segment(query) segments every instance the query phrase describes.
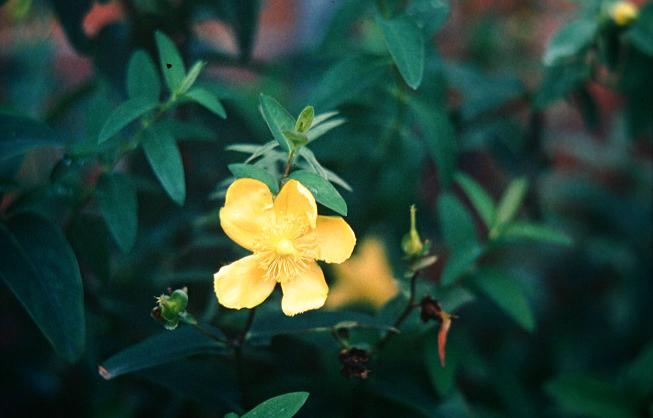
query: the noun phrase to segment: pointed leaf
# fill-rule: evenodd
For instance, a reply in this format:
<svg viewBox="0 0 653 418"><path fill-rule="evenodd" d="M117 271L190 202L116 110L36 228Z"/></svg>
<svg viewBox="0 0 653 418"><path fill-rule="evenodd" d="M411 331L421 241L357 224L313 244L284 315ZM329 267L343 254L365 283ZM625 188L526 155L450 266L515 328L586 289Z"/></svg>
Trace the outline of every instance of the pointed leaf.
<svg viewBox="0 0 653 418"><path fill-rule="evenodd" d="M479 258L483 251L482 247L476 244L467 247L463 247L452 253L448 256L446 262L441 278L442 285L447 286L452 284L461 277L471 271L477 259Z"/></svg>
<svg viewBox="0 0 653 418"><path fill-rule="evenodd" d="M141 97L145 97L151 99L151 101L158 101L161 93L161 87L159 77L154 63L148 53L143 50L137 50L131 57L128 65L127 82L127 90L130 98Z"/></svg>
<svg viewBox="0 0 653 418"><path fill-rule="evenodd" d="M147 159L152 169L166 192L174 202L180 205L184 204L186 193L185 177L182 160L176 141L168 131L161 129L155 125L144 131L143 148Z"/></svg>
<svg viewBox="0 0 653 418"><path fill-rule="evenodd" d="M473 179L469 176L461 172L458 172L455 177L456 182L460 185L483 221L488 228L493 225L495 216L495 206L494 202L488 193Z"/></svg>
<svg viewBox="0 0 653 418"><path fill-rule="evenodd" d="M316 174L306 170L299 170L291 173L289 177L297 180L309 189L314 196L317 202L327 207L344 216L347 216L347 206L345 201L332 184L327 180Z"/></svg>
<svg viewBox="0 0 653 418"><path fill-rule="evenodd" d="M102 143L109 139L130 123L157 107L158 103L150 97L139 96L130 99L118 106L109 116L105 122L101 130L97 142Z"/></svg>
<svg viewBox="0 0 653 418"><path fill-rule="evenodd" d="M496 214L496 218L493 227L500 227L513 220L519 209L526 194L528 186L528 181L523 177L514 180L511 182L498 203Z"/></svg>
<svg viewBox="0 0 653 418"><path fill-rule="evenodd" d="M241 418L292 418L299 411L306 401L309 395L307 392L293 392L271 398L260 404L242 416Z"/></svg>
<svg viewBox="0 0 653 418"><path fill-rule="evenodd" d="M532 240L568 246L572 245L573 241L569 236L546 225L523 222L514 222L506 227L502 233L501 237L505 239L526 240Z"/></svg>
<svg viewBox="0 0 653 418"><path fill-rule="evenodd" d="M45 124L29 117L0 112L0 161L5 160L20 155L33 148L43 146L58 146L63 143L59 137Z"/></svg>
<svg viewBox="0 0 653 418"><path fill-rule="evenodd" d="M72 362L79 358L84 349L85 337L85 321L82 284L78 265L74 254L59 227L39 215L22 213L11 218L6 224L0 223L0 252L2 256L0 263L0 277L13 292L59 355Z"/></svg>
<svg viewBox="0 0 653 418"><path fill-rule="evenodd" d="M510 277L507 273L493 270L483 270L474 274L474 282L484 293L513 319L525 329L530 332L534 330L534 318L530 307L528 303L522 287L514 277Z"/></svg>
<svg viewBox="0 0 653 418"><path fill-rule="evenodd" d="M226 118L226 112L223 106L218 99L213 93L208 90L201 87L195 87L188 91L185 95L208 110L222 118Z"/></svg>
<svg viewBox="0 0 653 418"><path fill-rule="evenodd" d="M189 326L183 326L173 331L165 331L157 335L153 336L118 353L109 358L98 367L99 374L107 380L126 374L163 364L196 354L207 353L221 353L224 349L224 345ZM212 330L217 336L221 336L216 330Z"/></svg>
<svg viewBox="0 0 653 418"><path fill-rule="evenodd" d="M547 65L552 65L556 64L560 61L567 59L577 54L590 45L596 33L598 26L598 20L594 16L590 17L577 19L570 22L553 35L548 44L542 60Z"/></svg>
<svg viewBox="0 0 653 418"><path fill-rule="evenodd" d="M450 193L445 193L440 196L437 204L441 230L447 246L455 252L464 248L469 247L477 243L476 232L472 217L460 201Z"/></svg>
<svg viewBox="0 0 653 418"><path fill-rule="evenodd" d="M118 246L124 252L130 250L134 243L137 231L137 200L136 191L130 179L126 175L115 173L105 173L100 178L97 185L96 194L97 203L110 232Z"/></svg>
<svg viewBox="0 0 653 418"><path fill-rule="evenodd" d="M425 48L423 36L421 31L413 19L408 16L400 16L391 20L385 20L381 22L381 25L386 45L398 69L404 80L412 89L416 90L422 82L424 67L424 62Z"/></svg>
<svg viewBox="0 0 653 418"><path fill-rule="evenodd" d="M290 151L292 147L289 141L283 133L284 131L293 130L295 125L295 120L285 108L275 99L269 96L260 93L259 99L260 103L260 109L263 117L269 129L274 137L284 150Z"/></svg>
<svg viewBox="0 0 653 418"><path fill-rule="evenodd" d="M177 48L170 38L161 31L156 31L155 36L156 42L159 54L159 59L161 70L164 76L167 85L171 92L177 92L186 74L184 63Z"/></svg>

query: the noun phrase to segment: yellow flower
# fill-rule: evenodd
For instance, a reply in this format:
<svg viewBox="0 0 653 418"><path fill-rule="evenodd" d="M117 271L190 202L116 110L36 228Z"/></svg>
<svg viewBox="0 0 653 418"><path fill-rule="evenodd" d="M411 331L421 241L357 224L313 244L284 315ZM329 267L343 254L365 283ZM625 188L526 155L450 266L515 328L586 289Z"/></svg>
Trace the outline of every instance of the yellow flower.
<svg viewBox="0 0 653 418"><path fill-rule="evenodd" d="M224 207L220 211L220 223L226 234L237 244L254 253L222 268L214 276L214 289L220 305L233 309L252 308L262 303L271 294L277 282L281 284L283 294L282 309L285 314L291 316L305 311L322 307L327 297L328 289L323 273L315 260L320 260L330 263L341 263L350 257L356 242L355 234L342 217L318 215L315 199L308 189L296 180L289 180L274 199L268 187L258 180L245 178L236 180L227 190Z"/></svg>
<svg viewBox="0 0 653 418"><path fill-rule="evenodd" d="M380 307L397 294L398 289L382 243L379 239L371 237L364 240L359 247L356 255L346 262L333 267L338 282L333 286L327 302L327 307L336 308L355 303L366 303L376 308Z"/></svg>
<svg viewBox="0 0 653 418"><path fill-rule="evenodd" d="M626 26L633 22L637 18L638 14L638 9L636 5L628 1L620 1L615 3L610 10L610 15L615 23L620 26Z"/></svg>

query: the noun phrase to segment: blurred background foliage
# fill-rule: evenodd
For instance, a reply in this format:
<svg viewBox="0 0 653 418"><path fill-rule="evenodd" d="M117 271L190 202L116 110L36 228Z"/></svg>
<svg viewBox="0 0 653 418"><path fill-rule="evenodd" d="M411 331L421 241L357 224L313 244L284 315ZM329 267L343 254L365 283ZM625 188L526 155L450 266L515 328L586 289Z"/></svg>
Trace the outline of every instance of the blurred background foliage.
<svg viewBox="0 0 653 418"><path fill-rule="evenodd" d="M1 407L3 416L168 417L216 417L232 411L240 414L272 396L300 390L311 393L298 417L390 417L638 417L653 416L652 240L653 4L643 1L618 5L612 1L358 0L115 0L111 1L11 0L0 2L0 278ZM222 338L237 336L248 314L219 308L212 289L212 273L244 254L223 235L216 216L226 187L237 172L246 155L273 138L259 112L259 92L276 98L293 116L311 104L318 114L338 110L337 122L313 144L303 167L320 175L323 166L338 177L326 175L343 196L360 244L350 263L325 270L336 298L320 311L285 319L274 301L260 307L237 363L232 349L184 325L167 332L148 313L165 288L188 286L188 311ZM372 350L412 295L400 243L409 228L408 206L417 205L417 228L439 261L420 272L413 297L432 296L458 317L451 326L444 369L438 362L437 323L421 323L416 310L370 359L368 379L343 377L339 343ZM275 171L275 153L268 149L252 167Z"/></svg>

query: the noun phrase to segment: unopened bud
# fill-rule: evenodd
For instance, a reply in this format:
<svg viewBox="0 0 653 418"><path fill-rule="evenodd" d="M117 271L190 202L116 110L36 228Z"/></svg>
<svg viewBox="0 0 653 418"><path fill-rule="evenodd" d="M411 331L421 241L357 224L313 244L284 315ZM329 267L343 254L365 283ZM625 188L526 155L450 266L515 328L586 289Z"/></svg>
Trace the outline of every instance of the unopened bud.
<svg viewBox="0 0 653 418"><path fill-rule="evenodd" d="M416 209L414 205L411 205L410 210L410 229L408 233L403 237L402 242L402 249L406 256L411 257L416 257L422 255L425 247L424 243L421 239L417 230L416 225Z"/></svg>
<svg viewBox="0 0 653 418"><path fill-rule="evenodd" d="M620 1L611 6L609 13L610 16L615 23L619 26L627 26L637 19L639 12L637 5L633 4L632 2L626 1Z"/></svg>
<svg viewBox="0 0 653 418"><path fill-rule="evenodd" d="M295 126L295 130L301 133L306 133L311 127L313 122L314 116L314 108L311 106L306 106L302 111L297 119Z"/></svg>

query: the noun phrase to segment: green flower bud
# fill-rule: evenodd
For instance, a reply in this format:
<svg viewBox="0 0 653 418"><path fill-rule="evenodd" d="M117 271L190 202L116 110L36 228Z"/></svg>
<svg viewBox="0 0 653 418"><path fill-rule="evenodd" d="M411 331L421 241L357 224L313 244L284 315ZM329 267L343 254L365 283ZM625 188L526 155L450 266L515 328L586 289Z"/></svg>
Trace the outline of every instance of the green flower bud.
<svg viewBox="0 0 653 418"><path fill-rule="evenodd" d="M402 249L406 256L411 257L416 257L422 255L424 251L425 247L424 243L421 239L417 230L416 225L416 209L414 205L411 205L410 210L410 229L408 233L403 237L401 245L402 245Z"/></svg>
<svg viewBox="0 0 653 418"><path fill-rule="evenodd" d="M174 329L178 326L180 319L186 318L186 310L188 303L188 296L185 288L176 290L167 295L164 294L156 298L157 304L153 312L156 311L154 317L161 320L164 324L165 328L170 330Z"/></svg>

